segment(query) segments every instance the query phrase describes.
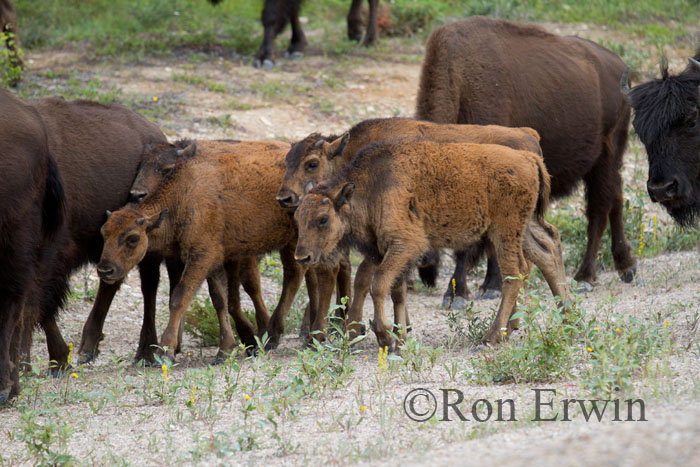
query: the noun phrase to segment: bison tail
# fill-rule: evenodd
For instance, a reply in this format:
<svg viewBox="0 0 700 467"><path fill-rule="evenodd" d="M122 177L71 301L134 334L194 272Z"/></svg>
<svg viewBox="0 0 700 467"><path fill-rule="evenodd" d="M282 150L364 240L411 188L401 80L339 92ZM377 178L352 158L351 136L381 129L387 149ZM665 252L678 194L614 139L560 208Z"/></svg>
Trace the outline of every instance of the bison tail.
<svg viewBox="0 0 700 467"><path fill-rule="evenodd" d="M42 213L42 229L45 236L50 237L54 236L58 231L65 219L65 196L59 170L53 157L49 156L47 167L47 174Z"/></svg>
<svg viewBox="0 0 700 467"><path fill-rule="evenodd" d="M440 258L439 251L434 250L424 254L418 265L418 270L419 276L422 282L426 287L433 288L436 286L436 282L439 272Z"/></svg>
<svg viewBox="0 0 700 467"><path fill-rule="evenodd" d="M537 218L540 222L544 221L544 216L549 204L551 188L551 178L541 157L535 155L536 161L538 167L539 183L539 192L535 212Z"/></svg>

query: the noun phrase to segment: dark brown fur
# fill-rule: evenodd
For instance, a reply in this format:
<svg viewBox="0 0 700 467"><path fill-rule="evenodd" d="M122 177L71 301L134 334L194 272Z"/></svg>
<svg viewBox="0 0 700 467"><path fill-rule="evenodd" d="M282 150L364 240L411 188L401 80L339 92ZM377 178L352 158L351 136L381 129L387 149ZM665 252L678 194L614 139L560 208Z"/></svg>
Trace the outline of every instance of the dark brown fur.
<svg viewBox="0 0 700 467"><path fill-rule="evenodd" d="M575 280L593 283L596 278L595 261L601 238L609 219L611 227L612 247L616 268L627 282L633 279L636 261L630 254L630 247L624 235L622 216L623 208L620 170L627 139L630 111L619 89L619 81L625 66L618 56L604 48L584 39L552 35L537 26L519 24L482 17L472 17L434 29L428 40L421 75L416 114L416 118L447 123L493 124L532 127L539 133L545 163L552 177L552 197L569 195L582 179L586 187L588 227L588 246Z"/></svg>
<svg viewBox="0 0 700 467"><path fill-rule="evenodd" d="M41 325L46 333L50 359L60 367L67 365L68 349L56 325L55 318L68 289L67 281L71 273L88 262L98 262L102 248L100 228L106 217L105 211L118 209L127 202L130 188L139 165L144 144L165 140L164 135L154 124L122 105L104 105L87 101L66 101L59 99L41 99L26 102L41 115L46 127L50 150L56 159L64 184L67 214L67 230L57 246L58 250L51 264L42 265L41 303L37 304L41 309ZM91 336L90 342L83 340L80 351L82 355L95 349L102 336L101 332L89 333L98 328L92 325L104 318L114 295L119 288L120 283L109 285L100 282L97 296L83 334ZM144 301L144 327L148 328L146 318L155 312L155 302L159 273L160 258L149 257L140 268ZM31 340L31 329L26 329L23 347L28 356ZM147 353L153 349L140 349Z"/></svg>
<svg viewBox="0 0 700 467"><path fill-rule="evenodd" d="M496 344L502 337L501 328L506 328L522 283L519 275L528 275L531 260L540 267L555 295L566 298L566 287L558 233L540 218L547 204L549 178L540 156L526 151L518 151L498 145L444 144L429 142L386 142L372 144L364 148L340 174L305 196L295 214L299 230L299 239L295 255L298 261L319 262L342 242L350 243L366 254L379 256L381 262L371 281L371 293L375 310L374 327L380 347L395 345L383 310L386 294L402 272L428 250L440 248L462 249L486 235L494 243L501 266L502 277L515 277L504 282L503 299L497 316L484 341ZM405 317L397 323L401 335L406 327ZM528 228L534 213L537 228Z"/></svg>
<svg viewBox="0 0 700 467"><path fill-rule="evenodd" d="M19 393L20 344L24 326L32 327L39 318L37 310L28 305L34 300L41 277L42 263L51 261L56 249L55 243L64 229L64 195L60 177L55 162L50 154L45 126L36 111L5 90L0 90L0 197L0 293L0 405Z"/></svg>

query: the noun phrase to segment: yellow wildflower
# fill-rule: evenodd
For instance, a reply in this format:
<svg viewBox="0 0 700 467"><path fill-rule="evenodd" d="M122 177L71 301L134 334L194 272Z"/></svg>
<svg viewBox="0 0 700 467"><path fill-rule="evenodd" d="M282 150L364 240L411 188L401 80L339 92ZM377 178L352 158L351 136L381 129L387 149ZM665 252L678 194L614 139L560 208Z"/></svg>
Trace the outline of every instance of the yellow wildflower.
<svg viewBox="0 0 700 467"><path fill-rule="evenodd" d="M71 342L69 343L68 344L69 350L69 354L67 360L67 365L71 366L70 365L72 361L73 351L73 343Z"/></svg>
<svg viewBox="0 0 700 467"><path fill-rule="evenodd" d="M362 412L366 411L366 405L365 407L364 405L360 407L360 409Z"/></svg>
<svg viewBox="0 0 700 467"><path fill-rule="evenodd" d="M153 99L154 102L157 102L158 101L158 97L154 96Z"/></svg>
<svg viewBox="0 0 700 467"><path fill-rule="evenodd" d="M383 372L387 370L388 347L386 346L382 347L380 347L378 353L378 367L380 372Z"/></svg>
<svg viewBox="0 0 700 467"><path fill-rule="evenodd" d="M617 329L616 327L616 332L620 333L621 331L619 327Z"/></svg>
<svg viewBox="0 0 700 467"><path fill-rule="evenodd" d="M587 347L587 349L590 353L591 352L594 350L590 347Z"/></svg>
<svg viewBox="0 0 700 467"><path fill-rule="evenodd" d="M73 374L72 372L72 376L77 379L78 378L79 378L78 374L74 372Z"/></svg>
<svg viewBox="0 0 700 467"><path fill-rule="evenodd" d="M252 397L246 394L244 397L245 397L246 401L249 401L251 398Z"/></svg>
<svg viewBox="0 0 700 467"><path fill-rule="evenodd" d="M453 278L452 277L451 284L452 284L453 298L456 294L456 280Z"/></svg>
<svg viewBox="0 0 700 467"><path fill-rule="evenodd" d="M163 378L167 384L168 382L168 369L167 365L163 364L162 367L162 372Z"/></svg>

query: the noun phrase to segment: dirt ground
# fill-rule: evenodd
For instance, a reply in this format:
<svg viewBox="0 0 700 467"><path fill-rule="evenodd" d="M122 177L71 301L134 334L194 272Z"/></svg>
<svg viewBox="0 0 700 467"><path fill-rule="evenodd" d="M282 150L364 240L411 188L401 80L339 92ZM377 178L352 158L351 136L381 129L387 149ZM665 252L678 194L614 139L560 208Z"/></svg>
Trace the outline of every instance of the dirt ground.
<svg viewBox="0 0 700 467"><path fill-rule="evenodd" d="M343 388L323 391L323 397L301 400L293 415L278 416L274 429L260 417L253 425L243 414L244 402L283 375L302 345L292 328L266 364L242 360L241 387L230 402L221 402L211 417L196 416L186 408L187 394L179 394L172 405L146 403L138 385L160 378L160 369L142 370L123 362L136 350L141 322L141 300L137 274L131 274L116 298L106 322L102 353L94 364L81 368L79 378L41 381L40 395L59 394L71 384L88 394L109 386L122 388L98 413L81 400L60 404L56 411L74 428L65 449L80 462L156 465L193 463L267 465L368 463L372 464L447 465L700 465L700 375L697 325L691 326L700 308L700 256L696 250L640 259L639 270L643 285L622 284L614 271L600 271L598 287L583 297L583 307L592 314L610 311L643 319L668 319L676 342L688 347L652 365L655 374L636 385L633 397L645 399L647 422L584 422L580 416L569 422L531 422L535 388L556 388L559 397L583 397L583 390L575 378L551 383L474 386L461 374L450 376L447 361L466 369L477 349L464 347L445 350L438 363L416 376L383 378L377 362L377 346L373 334L359 344L360 352L352 362L355 371ZM422 49L404 50L393 62L360 55L334 59L315 55L293 62L281 59L274 70L261 72L245 64L209 56L188 62L178 57L151 59L138 64L94 63L75 53L42 52L28 54L27 90L44 95L64 90L71 78L82 83L97 81L102 92L119 89L120 97L134 99L161 125L171 139L188 138L280 139L297 140L312 132L339 133L364 118L413 115ZM404 414L403 399L414 388L426 388L439 396L444 388L462 389L466 399L514 399L519 422L414 422ZM442 292L451 272L451 259L446 255L436 291L417 287L408 300L415 338L426 347L446 346L450 335L445 311L440 309ZM22 422L17 406L0 410L0 463L18 464L36 461L16 433ZM62 334L77 346L91 302L74 297L60 317ZM185 379L185 368L205 368L217 349L200 347L186 334L179 367L172 369L172 381ZM634 156L635 145L626 156L625 180L632 185L646 179L646 160ZM608 37L611 32L582 25L545 24L552 31L597 39ZM260 434L256 449L246 450L226 443L244 429ZM74 291L96 287L94 267L75 275ZM274 304L280 284L271 274L263 278L266 303ZM162 283L159 296L159 331L167 320L167 283ZM690 48L669 49L671 69L681 69ZM35 358L47 360L42 334L35 333ZM474 308L492 315L498 301L477 301ZM554 210L566 205L582 206L581 194L554 203ZM649 204L648 216L656 215L661 223L671 222L666 214ZM469 275L469 288L477 289L484 271ZM294 308L302 309L305 300L301 291ZM372 315L371 301L365 302L365 317ZM253 308L247 296L242 293L245 308ZM217 378L215 388L226 385Z"/></svg>

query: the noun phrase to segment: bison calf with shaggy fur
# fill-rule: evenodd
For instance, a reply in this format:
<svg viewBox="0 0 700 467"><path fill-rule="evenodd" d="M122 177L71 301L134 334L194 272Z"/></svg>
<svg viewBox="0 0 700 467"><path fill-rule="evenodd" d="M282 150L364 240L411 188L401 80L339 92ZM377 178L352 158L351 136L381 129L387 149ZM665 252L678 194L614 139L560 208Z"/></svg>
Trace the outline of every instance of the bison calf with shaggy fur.
<svg viewBox="0 0 700 467"><path fill-rule="evenodd" d="M439 248L463 249L487 236L494 245L504 281L503 296L496 318L484 339L488 343L498 343L513 311L523 277L529 273L531 260L541 269L555 295L564 298L566 294L565 279L558 235L542 218L548 202L549 178L541 158L533 153L492 145L422 142L387 142L368 145L338 176L314 189L304 197L295 215L299 230L299 239L295 254L298 261L319 263L341 243L353 245L368 256L378 258L381 262L371 281L371 293L375 311L373 326L380 347L394 348L395 342L389 332L392 328L384 313L384 301L387 293L402 272L427 251ZM398 319L399 334L405 336L405 316ZM533 227L527 226L534 214L539 222ZM350 323L357 317L349 316Z"/></svg>

